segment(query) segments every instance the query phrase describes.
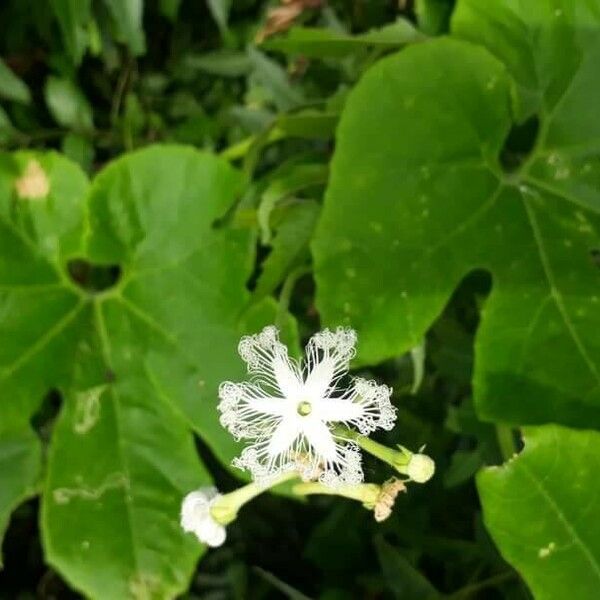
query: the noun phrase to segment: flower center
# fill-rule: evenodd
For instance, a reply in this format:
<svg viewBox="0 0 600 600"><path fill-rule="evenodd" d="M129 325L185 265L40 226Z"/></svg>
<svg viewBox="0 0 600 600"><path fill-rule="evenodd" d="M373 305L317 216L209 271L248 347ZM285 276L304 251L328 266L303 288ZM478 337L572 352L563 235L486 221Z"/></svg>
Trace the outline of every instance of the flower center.
<svg viewBox="0 0 600 600"><path fill-rule="evenodd" d="M311 403L305 400L298 402L297 409L297 411L299 415L304 416L308 416L312 411L312 407Z"/></svg>

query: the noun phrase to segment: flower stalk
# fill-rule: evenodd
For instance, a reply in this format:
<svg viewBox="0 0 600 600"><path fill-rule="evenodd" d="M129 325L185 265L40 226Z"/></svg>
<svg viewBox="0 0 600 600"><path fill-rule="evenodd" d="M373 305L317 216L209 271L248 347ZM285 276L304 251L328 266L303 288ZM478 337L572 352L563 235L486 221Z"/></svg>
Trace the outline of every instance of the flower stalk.
<svg viewBox="0 0 600 600"><path fill-rule="evenodd" d="M381 485L373 484L361 484L341 486L336 488L324 485L318 482L308 482L296 484L293 488L294 494L303 496L317 494L336 495L358 501L367 509L373 512L376 521L381 522L387 519L391 515L398 493L407 491L403 480L392 478Z"/></svg>
<svg viewBox="0 0 600 600"><path fill-rule="evenodd" d="M227 525L235 520L240 509L247 503L262 493L286 481L299 477L298 472L286 472L274 478L268 483L260 482L262 483L252 482L219 497L217 501L210 507L210 513L214 520L223 525Z"/></svg>
<svg viewBox="0 0 600 600"><path fill-rule="evenodd" d="M376 484L367 484L367 483L352 485L346 485L335 487L328 486L318 482L303 482L293 486L292 490L294 494L301 496L320 494L340 496L361 502L366 508L371 509L374 507L381 492L381 487Z"/></svg>
<svg viewBox="0 0 600 600"><path fill-rule="evenodd" d="M424 483L432 477L435 471L435 465L432 459L427 455L420 453L414 453L399 444L396 449L386 446L356 432L347 428L338 427L337 430L338 435L345 437L354 442L365 451L391 466L398 472L409 477L413 481L419 483Z"/></svg>
<svg viewBox="0 0 600 600"><path fill-rule="evenodd" d="M298 477L298 472L287 472L279 476L272 478L269 482L260 484L253 482L227 494L220 494L216 487L210 486L202 487L186 495L182 502L180 523L184 531L194 533L200 542L212 547L219 547L225 542L227 535L226 526L235 520L242 506L263 492L287 480Z"/></svg>

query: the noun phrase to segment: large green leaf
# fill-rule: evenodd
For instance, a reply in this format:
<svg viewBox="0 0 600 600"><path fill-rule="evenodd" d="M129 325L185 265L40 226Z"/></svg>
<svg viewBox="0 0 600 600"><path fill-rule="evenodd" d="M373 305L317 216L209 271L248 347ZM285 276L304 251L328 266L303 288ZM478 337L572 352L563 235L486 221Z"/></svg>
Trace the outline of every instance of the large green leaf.
<svg viewBox="0 0 600 600"><path fill-rule="evenodd" d="M596 598L600 587L600 510L597 499L600 492L600 482L597 475L600 465L600 432L578 431L556 426L525 429L524 437L525 447L522 453L501 467L490 467L478 475L478 487L482 502L485 522L503 556L520 571L538 600L560 600L573 596L580 598Z"/></svg>
<svg viewBox="0 0 600 600"><path fill-rule="evenodd" d="M440 39L411 47L374 65L350 96L341 121L329 188L313 247L318 288L317 303L326 323L348 322L358 329L363 362L376 362L416 346L459 282L471 269L484 268L492 272L494 286L486 304L476 342L475 389L477 410L488 419L527 423L555 420L567 424L600 426L600 346L596 332L600 324L600 271L591 256L600 245L599 227L600 196L597 185L600 169L596 108L600 102L600 87L590 74L600 39L596 34L578 45L582 59L569 70L570 84L554 90L539 110L540 132L532 154L516 172L503 171L500 154L513 122L511 111L511 81L503 65L484 49L463 41ZM548 57L535 41L553 37L543 28L532 44L539 61Z"/></svg>
<svg viewBox="0 0 600 600"><path fill-rule="evenodd" d="M600 50L598 31L600 20L600 5L598 0L538 0L534 2L522 2L518 0L460 0L452 18L452 29L455 34L485 46L506 64L517 83L517 116L521 118L540 111L544 126L552 130L552 134L543 141L562 146L574 142L597 142L598 124L591 117L591 108L585 109L586 102L593 108L597 85L596 68Z"/></svg>
<svg viewBox="0 0 600 600"><path fill-rule="evenodd" d="M221 459L228 462L238 447L217 421L217 385L223 380L243 376L243 365L235 353L240 334L273 320L274 309L268 300L249 308L250 295L245 286L254 262L254 231L231 229L220 222L238 193L241 177L223 161L188 148L163 146L139 151L110 164L89 186L77 166L55 155L3 155L0 166L0 331L4 342L0 351L0 386L3 402L11 402L24 418L33 412L45 391L55 387L63 393L64 405L52 436L43 501L43 534L47 557L75 587L94 597L170 597L185 588L200 546L179 530L178 509L183 494L209 479L196 457L189 426L198 431ZM66 268L67 260L76 258L122 270L117 285L96 292L76 286ZM36 177L35 185L23 186L23 179Z"/></svg>
<svg viewBox="0 0 600 600"><path fill-rule="evenodd" d="M74 389L68 391L62 413L53 434L42 506L42 528L46 557L77 588L96 598L170 598L185 589L201 548L193 536L182 535L177 516L183 494L210 481L209 475L198 463L192 437L186 423L160 391L155 389L141 361L132 361L128 371L116 370L114 384L106 383L106 369L117 363L118 345L123 340L105 331L105 337L97 331L80 344L88 344L89 359L79 356ZM112 326L101 322L102 307L89 310L98 315L98 328ZM134 350L137 340L131 339L130 351L145 353L143 345ZM121 326L128 327L122 318Z"/></svg>

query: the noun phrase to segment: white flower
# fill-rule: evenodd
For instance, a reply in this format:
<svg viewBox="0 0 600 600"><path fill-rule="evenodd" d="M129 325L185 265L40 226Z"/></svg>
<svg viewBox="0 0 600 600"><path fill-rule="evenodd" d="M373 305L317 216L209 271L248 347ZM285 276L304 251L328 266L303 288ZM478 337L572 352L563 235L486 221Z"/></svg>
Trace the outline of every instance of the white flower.
<svg viewBox="0 0 600 600"><path fill-rule="evenodd" d="M359 448L334 430L335 425L340 423L349 427L354 426L364 436L379 428L392 429L396 417L395 410L390 401L391 388L355 377L348 389L336 390L341 378L347 373L349 362L355 351L356 335L354 330L339 328L334 332L327 329L313 336L306 347L307 358L303 367L289 357L286 347L279 341L277 328L269 325L259 334L243 337L239 345L239 353L247 364L253 381L240 383L224 382L219 388L221 422L236 438L252 441L232 463L239 468L250 470L254 480L267 482L273 477L287 471L298 470L304 480L317 479L330 486L360 483L363 479Z"/></svg>
<svg viewBox="0 0 600 600"><path fill-rule="evenodd" d="M193 532L201 542L209 546L214 547L222 545L226 538L226 530L224 526L215 520L211 514L210 509L221 496L215 487L207 486L199 489L186 495L182 503L181 512L181 525L185 532Z"/></svg>

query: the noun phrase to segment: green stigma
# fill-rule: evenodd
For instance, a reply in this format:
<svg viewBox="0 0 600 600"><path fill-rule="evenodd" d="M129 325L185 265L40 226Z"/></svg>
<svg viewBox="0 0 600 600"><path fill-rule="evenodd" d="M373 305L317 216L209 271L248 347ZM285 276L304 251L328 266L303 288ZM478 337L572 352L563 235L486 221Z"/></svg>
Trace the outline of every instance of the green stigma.
<svg viewBox="0 0 600 600"><path fill-rule="evenodd" d="M312 410L312 407L310 402L306 401L300 401L297 406L297 410L298 414L302 416L306 416L310 414Z"/></svg>

